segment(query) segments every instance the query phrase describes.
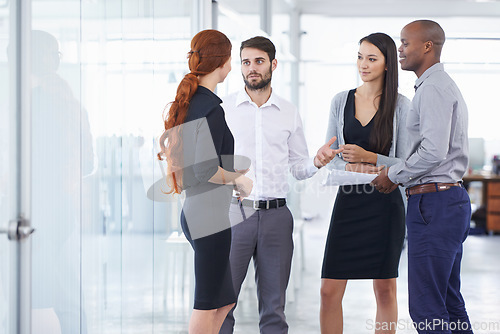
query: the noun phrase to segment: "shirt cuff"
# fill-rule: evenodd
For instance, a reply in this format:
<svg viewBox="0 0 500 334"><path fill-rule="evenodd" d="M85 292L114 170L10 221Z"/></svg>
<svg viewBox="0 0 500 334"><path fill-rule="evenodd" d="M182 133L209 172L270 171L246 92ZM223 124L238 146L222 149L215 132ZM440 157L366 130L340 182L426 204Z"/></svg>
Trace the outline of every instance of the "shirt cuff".
<svg viewBox="0 0 500 334"><path fill-rule="evenodd" d="M380 154L377 154L377 159L376 166L378 167L384 165L387 167L389 167L391 163L391 158L388 157Z"/></svg>
<svg viewBox="0 0 500 334"><path fill-rule="evenodd" d="M315 174L315 173L320 169L314 165L314 161L315 157L313 157L309 159L305 167L306 167L307 174L311 176Z"/></svg>
<svg viewBox="0 0 500 334"><path fill-rule="evenodd" d="M388 174L387 176L393 183L398 184L402 182L398 182L398 180L397 176L400 171L401 173L402 165L401 163L394 165L389 168Z"/></svg>

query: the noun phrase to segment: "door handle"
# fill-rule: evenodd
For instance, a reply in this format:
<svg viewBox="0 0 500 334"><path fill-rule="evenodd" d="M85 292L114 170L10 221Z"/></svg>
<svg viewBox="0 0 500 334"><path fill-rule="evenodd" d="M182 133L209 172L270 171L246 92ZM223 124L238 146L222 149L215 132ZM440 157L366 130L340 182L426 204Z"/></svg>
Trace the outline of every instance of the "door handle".
<svg viewBox="0 0 500 334"><path fill-rule="evenodd" d="M23 218L17 218L19 219L12 220L8 223L7 227L0 227L0 234L7 234L9 240L21 240L26 238L30 236L35 230L30 226L28 226L27 221Z"/></svg>

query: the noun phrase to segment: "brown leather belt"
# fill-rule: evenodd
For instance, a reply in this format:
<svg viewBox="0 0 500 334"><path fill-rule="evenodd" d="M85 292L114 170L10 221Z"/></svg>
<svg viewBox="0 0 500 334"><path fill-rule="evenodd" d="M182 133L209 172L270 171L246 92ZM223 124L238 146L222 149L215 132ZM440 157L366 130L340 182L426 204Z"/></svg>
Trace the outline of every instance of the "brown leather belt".
<svg viewBox="0 0 500 334"><path fill-rule="evenodd" d="M461 186L461 185L460 181L456 183L431 183L414 186L405 190L407 196L408 196L427 193L444 191L449 189L454 186Z"/></svg>

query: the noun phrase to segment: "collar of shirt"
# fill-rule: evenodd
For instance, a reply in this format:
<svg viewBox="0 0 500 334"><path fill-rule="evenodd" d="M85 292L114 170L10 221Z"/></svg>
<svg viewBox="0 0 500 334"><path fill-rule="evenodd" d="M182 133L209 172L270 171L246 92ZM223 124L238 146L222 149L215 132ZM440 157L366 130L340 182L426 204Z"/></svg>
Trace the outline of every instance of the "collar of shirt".
<svg viewBox="0 0 500 334"><path fill-rule="evenodd" d="M429 76L435 72L440 71L444 71L444 65L441 63L437 63L427 69L416 81L414 86L415 90L416 91L421 85Z"/></svg>
<svg viewBox="0 0 500 334"><path fill-rule="evenodd" d="M238 93L236 100L236 106L238 106L243 103L247 103L255 105L257 108L257 105L252 101L245 88L242 88ZM259 108L262 108L274 105L279 110L281 109L280 102L272 90L269 99Z"/></svg>
<svg viewBox="0 0 500 334"><path fill-rule="evenodd" d="M313 159L309 157L301 120L296 107L291 103L272 92L267 102L259 108L250 98L243 88L237 92L223 99L227 123L233 134L235 143L234 154L248 157L251 162L250 169L246 175L254 182L252 191L248 198L252 200L264 200L276 198L285 198L289 190L288 180L290 172L297 179L304 179L313 175L317 172L318 168L314 166Z"/></svg>

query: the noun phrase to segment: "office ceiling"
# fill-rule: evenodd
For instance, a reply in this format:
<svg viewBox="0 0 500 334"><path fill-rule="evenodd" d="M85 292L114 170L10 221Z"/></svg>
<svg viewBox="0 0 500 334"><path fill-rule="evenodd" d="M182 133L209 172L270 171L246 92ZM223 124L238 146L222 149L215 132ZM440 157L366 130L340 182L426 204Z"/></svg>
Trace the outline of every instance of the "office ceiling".
<svg viewBox="0 0 500 334"><path fill-rule="evenodd" d="M433 17L500 17L500 0L268 0L273 13L289 13L293 9L302 14L319 15L333 17L412 17L416 18ZM137 0L133 1L113 0L33 0L33 12L40 16L50 17L60 13L61 17L68 17L79 16L80 8L95 7L104 7L107 18L131 15L163 17L188 16L192 14L192 7L196 6L198 2L207 0ZM218 4L241 15L259 13L261 3L267 0L217 0ZM85 11L87 17L94 15L92 11Z"/></svg>
<svg viewBox="0 0 500 334"><path fill-rule="evenodd" d="M462 16L477 16L500 17L500 0L270 0L273 12L286 12L293 8L304 14L310 14L328 16L338 16L371 17L375 16L384 17L396 17L400 16L409 17L439 17ZM222 6L227 6L239 13L258 13L261 0L257 1L225 0L218 1Z"/></svg>

